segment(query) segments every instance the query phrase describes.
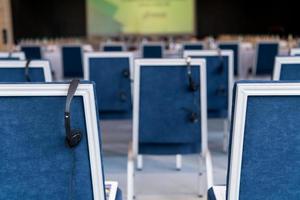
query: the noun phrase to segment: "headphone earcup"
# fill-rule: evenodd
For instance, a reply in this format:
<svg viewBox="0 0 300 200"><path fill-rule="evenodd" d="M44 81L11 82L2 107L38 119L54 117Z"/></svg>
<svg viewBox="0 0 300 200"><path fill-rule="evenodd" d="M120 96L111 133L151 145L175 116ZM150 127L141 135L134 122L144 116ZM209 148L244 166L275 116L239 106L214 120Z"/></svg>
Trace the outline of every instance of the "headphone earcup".
<svg viewBox="0 0 300 200"><path fill-rule="evenodd" d="M66 138L66 141L69 147L73 147L77 146L80 142L82 137L81 132L79 129L73 129L75 130L71 130L71 134L70 136Z"/></svg>
<svg viewBox="0 0 300 200"><path fill-rule="evenodd" d="M128 78L129 78L130 74L129 70L125 69L122 71L122 73L123 77Z"/></svg>
<svg viewBox="0 0 300 200"><path fill-rule="evenodd" d="M196 83L195 85L193 81L189 86L189 90L193 92L195 92L197 89Z"/></svg>
<svg viewBox="0 0 300 200"><path fill-rule="evenodd" d="M223 74L224 73L224 69L223 62L220 62L220 63L217 69L217 74Z"/></svg>
<svg viewBox="0 0 300 200"><path fill-rule="evenodd" d="M192 79L190 76L189 81L189 89L191 92L195 92L198 88L196 84Z"/></svg>
<svg viewBox="0 0 300 200"><path fill-rule="evenodd" d="M119 95L120 99L122 102L126 102L127 100L127 96L125 92L123 91L121 91Z"/></svg>
<svg viewBox="0 0 300 200"><path fill-rule="evenodd" d="M189 117L189 121L193 123L197 123L199 121L199 117L197 113L195 112L191 112Z"/></svg>
<svg viewBox="0 0 300 200"><path fill-rule="evenodd" d="M226 96L227 94L225 87L221 85L216 91L216 95L221 96Z"/></svg>

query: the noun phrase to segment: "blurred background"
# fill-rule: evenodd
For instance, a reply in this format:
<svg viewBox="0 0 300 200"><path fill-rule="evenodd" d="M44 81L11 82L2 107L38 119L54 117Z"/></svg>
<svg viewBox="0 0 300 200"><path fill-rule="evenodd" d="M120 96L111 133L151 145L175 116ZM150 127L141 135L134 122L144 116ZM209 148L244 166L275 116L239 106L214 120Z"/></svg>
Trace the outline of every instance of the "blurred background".
<svg viewBox="0 0 300 200"><path fill-rule="evenodd" d="M251 1L223 0L186 0L176 1L178 5L166 5L173 1L149 1L79 0L54 0L50 1L28 0L0 0L0 24L3 46L4 34L7 34L8 42L18 42L25 39L48 39L74 37L86 38L90 38L94 36L128 36L137 35L141 36L155 34L166 36L176 35L183 36L189 35L201 38L207 36L219 36L223 34L244 35L253 35L268 34L284 36L292 35L297 36L300 30L296 20L297 7L296 2L289 0L285 3L273 1L263 1L255 0ZM153 16L156 14L164 14L176 16L177 18L168 19L159 23L156 21L165 16ZM136 19L148 13L149 20L143 22L142 18ZM136 13L142 7L144 13ZM166 27L166 22L171 22L170 27ZM102 16L101 20L96 17Z"/></svg>
<svg viewBox="0 0 300 200"><path fill-rule="evenodd" d="M207 87L211 92L208 102L213 102L217 99L227 114L216 118L211 117L208 121L208 146L212 153L214 181L218 185L224 185L226 181L228 152L227 147L230 118L230 107L233 84L235 80L254 79L271 80L276 56L288 56L293 48L299 47L300 28L296 15L299 9L298 3L292 0L280 1L253 0L249 1L227 0L51 0L47 1L37 0L0 0L0 52L6 52L8 58L13 57L12 52L24 53L23 59L31 59L46 60L50 62L52 81L65 81L75 77L96 82L97 88L101 88L97 94L98 100L102 103L101 95L112 92L119 93L127 92L128 99L127 112L132 114L131 100L132 80L129 75L132 71L134 59L141 58L184 58L184 50L213 50L214 58L204 59L215 59L208 64L207 68L216 68L217 73L209 72ZM193 156L185 156L179 174L175 166L176 162L174 156L159 157L155 156L148 156L144 160L145 165L140 176L136 177L137 192L142 199L199 199L196 195L196 173L199 163ZM118 181L125 198L127 194L127 157L128 147L132 139L132 116L122 118L101 119L100 124L104 156L104 164L105 176L108 180ZM107 67L106 71L97 71L90 76L84 71L84 67L89 68L93 62L89 63L85 56L99 51L103 52L122 51L127 59L122 65L130 72L124 74L119 68L118 58L111 59L109 63L100 61L93 65ZM146 56L145 49L148 44L157 46ZM106 101L119 103L123 95L117 96ZM222 53L220 49L232 51L229 56ZM109 67L116 65L116 74L107 74L114 71ZM97 73L103 75L96 77ZM127 88L121 88L127 84Z"/></svg>

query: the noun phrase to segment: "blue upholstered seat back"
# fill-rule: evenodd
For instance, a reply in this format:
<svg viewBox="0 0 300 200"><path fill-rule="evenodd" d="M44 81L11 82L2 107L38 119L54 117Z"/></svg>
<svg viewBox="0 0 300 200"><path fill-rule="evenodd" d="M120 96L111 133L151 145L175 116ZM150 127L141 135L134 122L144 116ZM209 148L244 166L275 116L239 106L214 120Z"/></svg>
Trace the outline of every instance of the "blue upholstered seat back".
<svg viewBox="0 0 300 200"><path fill-rule="evenodd" d="M202 58L206 59L207 84L207 100L208 118L224 118L228 117L228 100L229 90L228 86L229 62L229 56L193 56L193 58Z"/></svg>
<svg viewBox="0 0 300 200"><path fill-rule="evenodd" d="M257 49L258 53L257 51L256 70L256 74L259 75L270 75L272 74L275 60L275 56L276 57L278 53L279 45L278 43L259 43Z"/></svg>
<svg viewBox="0 0 300 200"><path fill-rule="evenodd" d="M82 54L82 50L80 46L63 46L62 49L63 68L64 73L64 77L79 77L79 78L83 77L83 73Z"/></svg>
<svg viewBox="0 0 300 200"><path fill-rule="evenodd" d="M117 46L118 45L110 45L112 46L108 45L106 45L103 47L103 51L108 52L116 52L123 51L123 47L121 45Z"/></svg>
<svg viewBox="0 0 300 200"><path fill-rule="evenodd" d="M233 56L234 60L233 58L234 66L234 75L238 75L239 58L239 44L220 44L218 45L220 49L227 50L232 50L233 52Z"/></svg>
<svg viewBox="0 0 300 200"><path fill-rule="evenodd" d="M94 57L89 59L89 67L90 75L89 79L97 84L96 91L98 98L98 104L101 112L103 112L100 117L111 117L118 118L127 117L131 116L132 111L131 88L131 84L130 77L124 76L123 72L130 72L130 64L129 57ZM126 100L122 99L122 95L126 95Z"/></svg>
<svg viewBox="0 0 300 200"><path fill-rule="evenodd" d="M92 184L88 145L87 141L85 115L83 101L82 97L74 97L71 108L71 114L72 126L82 131L82 140L78 146L72 149L66 147L65 142L64 111L66 97L59 96L53 97L48 97L36 96L34 97L0 97L0 105L1 121L0 132L1 136L0 155L0 199L20 200L39 199L58 200L56 199L93 200L93 195Z"/></svg>
<svg viewBox="0 0 300 200"><path fill-rule="evenodd" d="M160 67L154 66L145 66L141 67L140 88L139 122L139 153L146 154L179 154L196 153L200 152L201 142L201 119L196 123L189 122L189 117L192 111L197 113L200 117L200 91L192 92L188 89L188 85L187 66L164 66ZM200 81L199 72L199 67L192 66L192 72L193 80L199 85Z"/></svg>
<svg viewBox="0 0 300 200"><path fill-rule="evenodd" d="M0 82L9 82L13 83L18 82L27 82L27 80L25 74L25 65L24 68L14 68L10 67L6 68L0 68ZM33 82L45 82L45 78L44 71L42 67L35 67L33 68L29 68L29 73L30 81Z"/></svg>
<svg viewBox="0 0 300 200"><path fill-rule="evenodd" d="M21 49L25 54L26 59L32 60L35 59L39 60L42 59L41 51L41 47L39 46L22 46Z"/></svg>
<svg viewBox="0 0 300 200"><path fill-rule="evenodd" d="M300 196L300 191L299 187L300 181L300 176L299 172L300 164L299 160L300 150L300 135L298 131L300 128L299 118L300 118L300 96L250 96L248 98L244 136L244 141L242 157L242 163L240 185L240 200L265 199L281 199L298 200Z"/></svg>
<svg viewBox="0 0 300 200"><path fill-rule="evenodd" d="M182 47L184 47L183 50L203 50L204 48L202 44L186 44Z"/></svg>
<svg viewBox="0 0 300 200"><path fill-rule="evenodd" d="M161 45L145 45L141 48L143 48L143 54L143 58L163 58L163 50Z"/></svg>
<svg viewBox="0 0 300 200"><path fill-rule="evenodd" d="M279 80L300 80L300 64L282 64L281 67L280 76Z"/></svg>

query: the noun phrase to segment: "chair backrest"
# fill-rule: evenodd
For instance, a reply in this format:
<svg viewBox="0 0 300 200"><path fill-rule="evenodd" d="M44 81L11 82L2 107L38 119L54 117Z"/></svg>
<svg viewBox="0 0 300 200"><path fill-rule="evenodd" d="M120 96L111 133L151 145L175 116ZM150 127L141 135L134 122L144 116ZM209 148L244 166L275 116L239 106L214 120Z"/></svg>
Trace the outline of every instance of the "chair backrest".
<svg viewBox="0 0 300 200"><path fill-rule="evenodd" d="M275 61L275 65L273 75L273 80L300 80L300 56L292 56L290 57L285 56L281 57L276 57Z"/></svg>
<svg viewBox="0 0 300 200"><path fill-rule="evenodd" d="M116 43L118 42L109 43L109 42L107 43L102 44L104 45L100 45L100 50L106 52L120 52L125 51L126 47L125 49L125 44L120 42Z"/></svg>
<svg viewBox="0 0 300 200"><path fill-rule="evenodd" d="M208 118L230 118L231 110L232 93L233 83L233 54L232 50L220 50L222 51L214 50L203 50L201 51L184 51L184 57L198 58L202 58L206 60L207 86L207 97L208 101L207 105L208 111Z"/></svg>
<svg viewBox="0 0 300 200"><path fill-rule="evenodd" d="M293 56L300 56L300 48L292 48L290 51L290 55Z"/></svg>
<svg viewBox="0 0 300 200"><path fill-rule="evenodd" d="M234 74L235 76L239 75L240 61L240 42L238 41L223 41L218 43L218 47L223 50L231 50L233 51L234 65Z"/></svg>
<svg viewBox="0 0 300 200"><path fill-rule="evenodd" d="M148 43L142 43L141 46L141 52L142 58L163 58L164 56L164 44L161 42L150 42Z"/></svg>
<svg viewBox="0 0 300 200"><path fill-rule="evenodd" d="M236 86L234 113L231 135L231 145L228 168L227 185L227 200L277 199L281 199L298 200L300 195L299 184L300 176L299 172L300 164L299 160L300 150L300 136L297 131L300 127L299 121L300 115L300 83L278 82L269 82L239 83Z"/></svg>
<svg viewBox="0 0 300 200"><path fill-rule="evenodd" d="M203 50L205 45L204 42L187 42L183 43L182 47L183 45L183 48L181 49L186 50Z"/></svg>
<svg viewBox="0 0 300 200"><path fill-rule="evenodd" d="M0 180L1 188L0 199L42 199L55 200L59 199L94 200L105 200L104 180L101 155L100 138L93 85L89 83L80 84L71 103L71 122L72 128L81 129L81 141L77 146L70 148L65 142L66 135L65 124L65 112L66 98L69 85L65 83L45 84L0 84L0 109L2 114L0 132L1 136L0 155Z"/></svg>
<svg viewBox="0 0 300 200"><path fill-rule="evenodd" d="M62 58L64 77L69 78L75 78L73 77L82 78L83 76L83 59L82 47L79 45L62 45L61 48Z"/></svg>
<svg viewBox="0 0 300 200"><path fill-rule="evenodd" d="M171 155L178 154L187 154L205 152L207 148L207 127L206 104L206 82L205 61L202 59L195 59L189 63L184 59L141 59L135 61L134 83L133 118L133 151L134 155L141 154L167 154ZM190 85L195 85L194 92L189 89Z"/></svg>
<svg viewBox="0 0 300 200"><path fill-rule="evenodd" d="M29 60L36 59L42 59L42 53L41 46L37 45L24 45L22 46L21 47L21 51L25 53L26 60L27 59L31 59Z"/></svg>
<svg viewBox="0 0 300 200"><path fill-rule="evenodd" d="M24 52L0 52L0 60L25 60L25 56Z"/></svg>
<svg viewBox="0 0 300 200"><path fill-rule="evenodd" d="M23 60L24 61L16 60L11 60L7 61L3 60L1 61L0 59L0 82L6 82L10 83L19 82L50 82L52 81L52 77L51 72L49 61L43 60L31 60L28 66L28 76L30 80L26 80L28 79L26 73L26 67L27 61Z"/></svg>
<svg viewBox="0 0 300 200"><path fill-rule="evenodd" d="M98 103L100 110L100 118L126 118L131 117L132 111L132 106L131 83L133 72L133 53L127 52L92 52L84 54L84 79L93 81L97 84L96 91L98 98Z"/></svg>
<svg viewBox="0 0 300 200"><path fill-rule="evenodd" d="M275 41L270 41L266 42L258 42L256 45L256 53L254 66L253 70L253 74L256 75L272 75L273 70L275 61L275 57L278 55L279 47L279 43Z"/></svg>

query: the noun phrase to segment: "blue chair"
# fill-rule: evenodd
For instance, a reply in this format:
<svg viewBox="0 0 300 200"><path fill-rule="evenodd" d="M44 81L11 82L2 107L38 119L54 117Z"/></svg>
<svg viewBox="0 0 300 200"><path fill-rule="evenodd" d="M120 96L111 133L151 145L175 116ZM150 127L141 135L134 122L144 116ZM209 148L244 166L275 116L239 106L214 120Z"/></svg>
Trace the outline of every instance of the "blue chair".
<svg viewBox="0 0 300 200"><path fill-rule="evenodd" d="M284 56L280 57L276 57L274 71L273 76L273 80L300 80L300 56L292 56L290 57Z"/></svg>
<svg viewBox="0 0 300 200"><path fill-rule="evenodd" d="M142 58L163 58L164 56L164 44L160 42L150 42L148 43L143 43L141 46L141 50Z"/></svg>
<svg viewBox="0 0 300 200"><path fill-rule="evenodd" d="M42 53L41 46L37 45L22 45L21 47L21 51L25 53L25 55L26 59L31 60L35 59L38 60L42 59Z"/></svg>
<svg viewBox="0 0 300 200"><path fill-rule="evenodd" d="M96 103L93 84L87 83L79 84L78 88L73 87L75 93L74 98L70 100L70 118L71 122L70 127L72 131L77 130L81 130L81 140L77 146L69 147L74 141L67 140L68 132L66 117L67 108L67 96L69 84L65 83L41 84L0 84L0 90L1 130L0 160L2 164L0 166L0 199L8 199L12 200L25 199L44 199L53 200L62 199L91 200L105 200L105 196L103 166L101 154L101 146L98 116L96 109Z"/></svg>
<svg viewBox="0 0 300 200"><path fill-rule="evenodd" d="M299 119L300 115L300 82L276 82L267 81L263 82L241 82L236 85L234 113L231 134L231 145L228 165L227 186L214 188L209 191L210 200L220 199L235 200L270 199L278 200L281 199L298 200L300 193L299 183L300 177L299 171L300 137L297 130L300 129Z"/></svg>
<svg viewBox="0 0 300 200"><path fill-rule="evenodd" d="M300 48L292 48L290 51L290 55L293 56L300 56Z"/></svg>
<svg viewBox="0 0 300 200"><path fill-rule="evenodd" d="M204 50L200 51L184 51L184 57L199 58L203 58L206 60L206 64L207 70L206 69L207 77L207 97L208 101L207 106L208 118L213 118L224 119L224 136L223 151L227 151L228 127L231 111L232 90L233 86L233 52L230 50L223 50L219 51L215 50Z"/></svg>
<svg viewBox="0 0 300 200"><path fill-rule="evenodd" d="M275 62L275 58L278 54L279 48L279 43L277 42L258 42L256 45L256 57L253 71L253 75L259 76L264 75L272 76L274 64Z"/></svg>
<svg viewBox="0 0 300 200"><path fill-rule="evenodd" d="M125 44L123 43L114 43L116 42L110 43L109 42L104 44L100 47L102 51L107 52L120 52L125 51Z"/></svg>
<svg viewBox="0 0 300 200"><path fill-rule="evenodd" d="M143 59L135 61L134 83L133 118L133 141L128 154L128 191L127 189L128 200L133 199L134 195L134 183L135 169L134 165L137 160L138 163L138 156L145 155L169 155L198 154L200 158L203 162L206 169L203 175L199 174L199 179L204 178L205 185L199 188L199 195L204 195L206 186L212 184L212 173L210 155L207 144L207 128L206 105L206 84L205 61L202 59L196 59L191 61L183 59Z"/></svg>
<svg viewBox="0 0 300 200"><path fill-rule="evenodd" d="M93 52L89 53L84 53L84 79L93 81L97 84L96 91L98 99L98 103L100 110L100 115L102 119L122 119L131 118L132 114L132 102L131 85L133 65L133 53L127 52Z"/></svg>
<svg viewBox="0 0 300 200"><path fill-rule="evenodd" d="M231 50L233 51L234 65L234 75L237 76L239 75L240 61L240 42L236 41L231 41L233 42L219 42L218 45L219 49L226 50Z"/></svg>
<svg viewBox="0 0 300 200"><path fill-rule="evenodd" d="M0 60L0 82L10 82L8 83L17 82L50 82L52 81L52 77L51 72L49 61L43 60L22 61L18 60Z"/></svg>
<svg viewBox="0 0 300 200"><path fill-rule="evenodd" d="M185 42L187 43L183 43L183 48L184 52L186 50L203 50L205 45L204 42Z"/></svg>
<svg viewBox="0 0 300 200"><path fill-rule="evenodd" d="M207 74L207 94L208 102L207 106L208 110L208 118L222 118L227 119L230 114L232 93L231 91L233 86L233 52L230 50L224 50L220 51L212 50L204 50L200 51L184 51L184 57L198 58L202 58L206 60Z"/></svg>
<svg viewBox="0 0 300 200"><path fill-rule="evenodd" d="M75 78L73 77L79 78L83 78L83 62L82 55L83 57L82 48L80 45L65 45L61 47L62 58L63 66L63 73L65 78Z"/></svg>
<svg viewBox="0 0 300 200"><path fill-rule="evenodd" d="M24 52L0 52L0 60L25 60L25 56Z"/></svg>

